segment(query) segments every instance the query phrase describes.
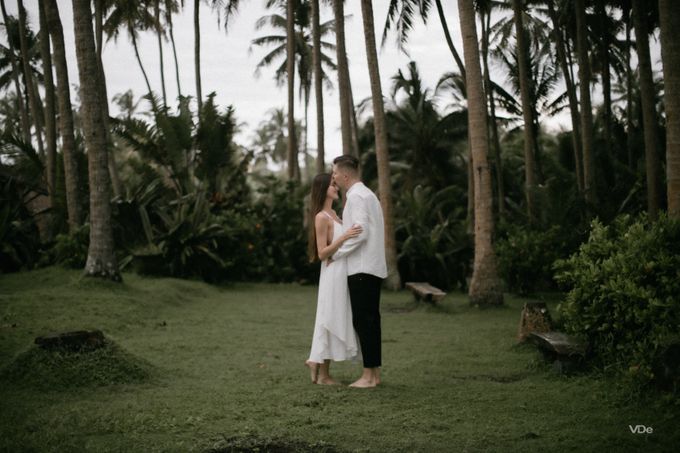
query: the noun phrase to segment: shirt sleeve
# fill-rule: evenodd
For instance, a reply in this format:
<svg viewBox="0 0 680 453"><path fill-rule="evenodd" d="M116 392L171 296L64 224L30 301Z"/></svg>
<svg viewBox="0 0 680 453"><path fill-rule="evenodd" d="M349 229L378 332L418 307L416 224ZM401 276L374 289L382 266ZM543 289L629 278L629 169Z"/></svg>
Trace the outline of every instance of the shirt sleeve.
<svg viewBox="0 0 680 453"><path fill-rule="evenodd" d="M349 239L344 242L332 257L333 261L339 259L354 252L361 244L367 240L369 224L368 220L368 210L366 200L360 196L356 195L352 197L348 197L346 208L349 212L348 212L351 223L349 226L358 225L362 226L362 231L360 235Z"/></svg>

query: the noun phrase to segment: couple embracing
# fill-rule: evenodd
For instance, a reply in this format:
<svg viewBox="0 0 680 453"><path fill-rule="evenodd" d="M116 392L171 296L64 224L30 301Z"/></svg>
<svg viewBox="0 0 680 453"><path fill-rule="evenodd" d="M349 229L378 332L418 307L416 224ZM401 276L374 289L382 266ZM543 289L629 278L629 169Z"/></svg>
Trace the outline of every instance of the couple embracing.
<svg viewBox="0 0 680 453"><path fill-rule="evenodd" d="M315 325L310 355L305 364L309 367L312 383L334 385L340 384L331 377L329 369L331 361L363 361L363 374L349 387L368 388L380 385L381 347L381 334L379 304L382 280L387 276L384 243L384 223L381 207L376 195L361 182L358 161L355 157L344 155L334 159L332 174L318 174L312 183L309 246L310 259L320 261L321 265ZM333 209L333 202L339 198L339 190L343 191L346 199L341 220Z"/></svg>

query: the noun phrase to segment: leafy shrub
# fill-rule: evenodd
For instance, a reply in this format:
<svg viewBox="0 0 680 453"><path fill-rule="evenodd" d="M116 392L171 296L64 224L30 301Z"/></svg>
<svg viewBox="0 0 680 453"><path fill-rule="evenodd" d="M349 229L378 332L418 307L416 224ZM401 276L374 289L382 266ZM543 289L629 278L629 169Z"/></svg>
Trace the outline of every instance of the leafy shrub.
<svg viewBox="0 0 680 453"><path fill-rule="evenodd" d="M510 224L501 226L500 238L496 241L495 248L498 258L499 273L505 282L509 291L522 295L526 295L538 290L551 290L556 288L556 283L553 278L553 264L558 259L568 257L576 248L581 239L579 233L572 231L568 232L560 226L553 226L545 230L533 229L529 227Z"/></svg>
<svg viewBox="0 0 680 453"><path fill-rule="evenodd" d="M398 250L399 270L404 281L428 281L435 285L444 289L455 287L462 288L466 287L466 277L471 273L472 246L471 241L465 230L464 220L465 214L464 207L455 207L461 196L458 189L454 186L435 192L429 187L418 186L410 193L405 194L398 200L396 220L396 234Z"/></svg>
<svg viewBox="0 0 680 453"><path fill-rule="evenodd" d="M677 367L677 363L659 363L670 349L677 347L680 336L680 222L661 215L657 222L651 222L644 216L634 219L628 215L619 216L609 227L593 220L590 237L573 256L557 263L557 281L569 290L565 301L558 307L565 329L570 333L582 336L588 340L599 363L604 366L626 371L635 383L642 384L665 378L654 373L654 369ZM674 385L680 384L676 373Z"/></svg>
<svg viewBox="0 0 680 453"><path fill-rule="evenodd" d="M84 268L87 260L89 241L89 224L84 224L71 233L65 233L57 235L53 245L49 250L47 255L49 263L61 265L70 268Z"/></svg>
<svg viewBox="0 0 680 453"><path fill-rule="evenodd" d="M37 260L40 241L36 225L22 201L24 195L18 187L15 179L2 176L0 182L0 272L12 272L32 268Z"/></svg>

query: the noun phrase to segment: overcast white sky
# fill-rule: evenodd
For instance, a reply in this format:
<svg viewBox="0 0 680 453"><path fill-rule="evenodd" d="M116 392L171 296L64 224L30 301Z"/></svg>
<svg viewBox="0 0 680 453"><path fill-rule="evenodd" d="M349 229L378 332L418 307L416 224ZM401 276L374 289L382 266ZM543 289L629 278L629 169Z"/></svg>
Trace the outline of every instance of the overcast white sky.
<svg viewBox="0 0 680 453"><path fill-rule="evenodd" d="M254 77L254 68L265 53L265 49L256 48L249 52L251 40L271 30L256 31L254 26L258 17L272 13L264 8L265 0L243 1L240 11L231 21L228 34L217 27L217 13L204 3L201 4L201 34L202 88L204 96L213 91L217 92L216 101L221 106L234 105L238 121L246 123L236 141L242 144L249 144L254 129L273 107L285 108L287 95L285 87L277 87L273 78L274 68L263 71L259 78ZM390 79L399 69L403 69L411 59L416 61L426 86L433 89L441 74L457 69L446 44L434 7L428 25L424 26L418 21L411 35L409 48L410 58L397 50L392 36L379 55L383 94L389 94ZM109 97L132 88L136 98L145 93L146 87L128 37L122 33L117 43L112 41L105 45L103 55ZM359 0L346 0L345 12L353 17L346 21L347 49L355 103L371 95L365 53L360 4ZM182 90L184 94L195 95L193 16L193 0L187 0L185 8L174 20ZM336 89L324 93L327 162L341 153L339 102ZM138 43L142 60L154 91L160 94L160 68L156 36L150 33L142 33ZM71 4L69 0L58 0L64 31L71 84L78 84ZM462 56L462 48L456 2L450 0L442 2L454 43ZM164 49L166 87L169 99L176 99L177 92L171 46L167 42ZM386 16L389 0L373 0L377 41L379 42ZM309 115L309 147L316 148L316 122L312 96ZM24 0L32 28L38 30L37 0ZM568 113L544 122L555 129L563 125L570 130ZM322 7L321 22L332 18L331 7ZM9 14L16 15L16 2L9 0L7 6ZM658 61L658 46L652 46L652 61ZM505 82L505 76L496 69L495 80ZM299 103L296 107L296 117L303 117L302 107ZM112 106L112 114L116 115L116 108Z"/></svg>

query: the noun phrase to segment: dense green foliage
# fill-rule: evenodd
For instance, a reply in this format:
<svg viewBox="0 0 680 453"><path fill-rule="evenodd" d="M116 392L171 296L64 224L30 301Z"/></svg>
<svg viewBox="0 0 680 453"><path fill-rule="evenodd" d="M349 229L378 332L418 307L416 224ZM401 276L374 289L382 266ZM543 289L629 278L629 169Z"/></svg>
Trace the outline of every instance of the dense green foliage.
<svg viewBox="0 0 680 453"><path fill-rule="evenodd" d="M606 226L597 220L593 222L590 237L573 256L558 263L557 280L569 291L560 309L565 329L588 340L598 361L606 367L612 366L618 370L628 370L633 378L641 383L652 381L680 390L680 358L676 350L680 347L680 223L663 216L656 222L649 222L645 216L635 218L625 214Z"/></svg>

